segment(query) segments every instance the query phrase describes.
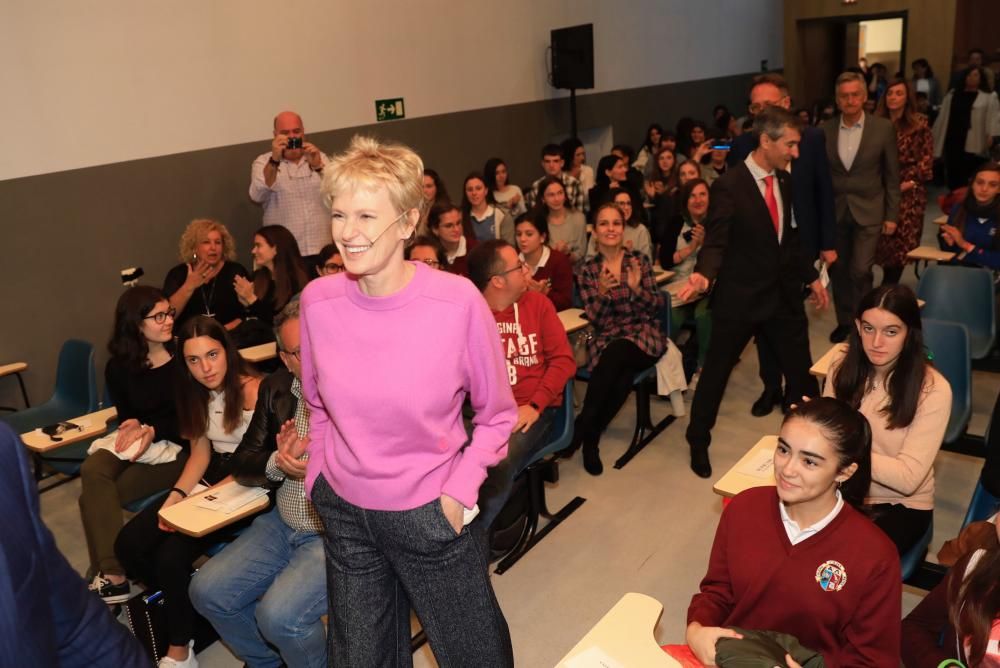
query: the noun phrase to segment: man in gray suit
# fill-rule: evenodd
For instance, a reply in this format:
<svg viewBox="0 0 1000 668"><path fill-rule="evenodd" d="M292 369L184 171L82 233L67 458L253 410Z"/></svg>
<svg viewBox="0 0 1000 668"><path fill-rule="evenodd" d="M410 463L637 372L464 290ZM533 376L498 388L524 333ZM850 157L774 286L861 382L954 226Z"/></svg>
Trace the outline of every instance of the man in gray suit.
<svg viewBox="0 0 1000 668"><path fill-rule="evenodd" d="M872 269L879 234L890 235L895 233L900 197L900 182L896 132L890 120L865 113L863 108L867 97L867 88L863 76L853 72L844 72L836 80L836 102L841 113L824 124L836 208L836 248L838 260L830 269L838 325L829 338L835 343L845 340L853 324L856 308L862 296L872 289Z"/></svg>

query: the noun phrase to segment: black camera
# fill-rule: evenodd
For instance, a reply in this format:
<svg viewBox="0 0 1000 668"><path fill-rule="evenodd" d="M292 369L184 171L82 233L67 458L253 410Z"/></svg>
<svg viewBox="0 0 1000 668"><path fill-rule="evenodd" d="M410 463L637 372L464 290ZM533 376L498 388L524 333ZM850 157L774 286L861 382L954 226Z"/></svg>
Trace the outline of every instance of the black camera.
<svg viewBox="0 0 1000 668"><path fill-rule="evenodd" d="M303 146L303 139L300 137L289 137L286 147L285 146L286 150L290 150L301 149Z"/></svg>

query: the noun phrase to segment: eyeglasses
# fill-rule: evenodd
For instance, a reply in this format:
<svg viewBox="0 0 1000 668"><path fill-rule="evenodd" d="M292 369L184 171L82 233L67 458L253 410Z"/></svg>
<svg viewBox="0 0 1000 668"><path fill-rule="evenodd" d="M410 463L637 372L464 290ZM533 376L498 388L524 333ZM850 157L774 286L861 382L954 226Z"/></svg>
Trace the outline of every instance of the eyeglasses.
<svg viewBox="0 0 1000 668"><path fill-rule="evenodd" d="M293 357L296 361L301 362L301 348L293 351L281 351L284 353Z"/></svg>
<svg viewBox="0 0 1000 668"><path fill-rule="evenodd" d="M525 267L524 262L517 262L519 263L515 266L502 272L492 275L495 276L505 276L510 273L517 271L522 271Z"/></svg>
<svg viewBox="0 0 1000 668"><path fill-rule="evenodd" d="M436 260L426 259L420 261L424 262L423 263L435 269L439 269L441 267L441 263Z"/></svg>
<svg viewBox="0 0 1000 668"><path fill-rule="evenodd" d="M175 307L169 307L167 311L159 312L146 316L142 319L153 319L156 324L163 324L169 316L171 320L175 319L177 311Z"/></svg>
<svg viewBox="0 0 1000 668"><path fill-rule="evenodd" d="M323 269L328 273L338 273L345 270L345 265L333 262L328 262L323 265Z"/></svg>
<svg viewBox="0 0 1000 668"><path fill-rule="evenodd" d="M757 103L749 105L749 111L753 114L757 114L763 111L766 107L777 106L782 101L788 97L787 95L783 95L780 99L774 102L769 102Z"/></svg>

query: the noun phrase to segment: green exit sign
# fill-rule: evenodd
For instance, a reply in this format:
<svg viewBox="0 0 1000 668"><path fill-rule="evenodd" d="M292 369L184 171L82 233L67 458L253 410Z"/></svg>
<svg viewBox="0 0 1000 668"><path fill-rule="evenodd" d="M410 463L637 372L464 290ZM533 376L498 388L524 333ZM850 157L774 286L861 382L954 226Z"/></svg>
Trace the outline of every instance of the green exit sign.
<svg viewBox="0 0 1000 668"><path fill-rule="evenodd" d="M403 98L391 98L393 99L375 100L376 116L378 122L393 120L397 120L405 118L405 110Z"/></svg>

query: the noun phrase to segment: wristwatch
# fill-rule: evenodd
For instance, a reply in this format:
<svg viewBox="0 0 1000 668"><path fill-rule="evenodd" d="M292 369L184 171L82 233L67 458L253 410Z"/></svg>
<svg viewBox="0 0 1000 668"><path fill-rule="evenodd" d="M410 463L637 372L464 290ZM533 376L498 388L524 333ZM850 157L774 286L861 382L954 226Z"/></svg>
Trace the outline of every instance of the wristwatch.
<svg viewBox="0 0 1000 668"><path fill-rule="evenodd" d="M272 157L270 157L268 162L273 166L276 168L278 168L280 164L280 161L275 160L272 155Z"/></svg>

